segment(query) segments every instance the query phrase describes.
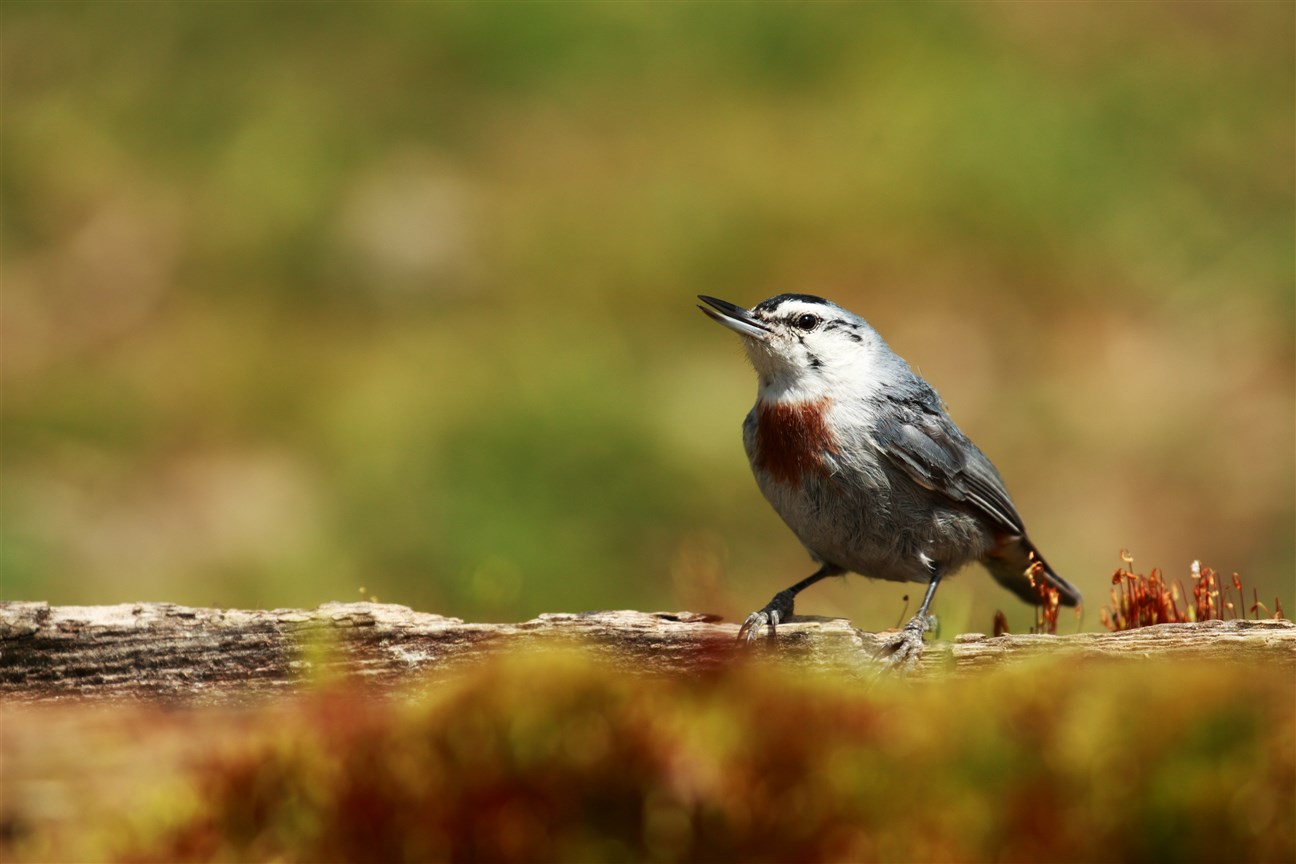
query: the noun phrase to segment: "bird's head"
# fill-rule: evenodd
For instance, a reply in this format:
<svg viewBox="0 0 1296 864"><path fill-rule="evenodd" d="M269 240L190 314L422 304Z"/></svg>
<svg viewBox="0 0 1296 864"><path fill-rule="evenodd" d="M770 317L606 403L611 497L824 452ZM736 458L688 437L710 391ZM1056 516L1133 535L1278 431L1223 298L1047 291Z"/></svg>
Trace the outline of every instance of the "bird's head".
<svg viewBox="0 0 1296 864"><path fill-rule="evenodd" d="M698 295L709 307L698 307L715 321L740 334L751 361L759 377L762 396L773 398L807 399L869 394L883 384L889 367L903 363L864 319L824 298L802 294L782 294L765 300L750 310L713 297Z"/></svg>

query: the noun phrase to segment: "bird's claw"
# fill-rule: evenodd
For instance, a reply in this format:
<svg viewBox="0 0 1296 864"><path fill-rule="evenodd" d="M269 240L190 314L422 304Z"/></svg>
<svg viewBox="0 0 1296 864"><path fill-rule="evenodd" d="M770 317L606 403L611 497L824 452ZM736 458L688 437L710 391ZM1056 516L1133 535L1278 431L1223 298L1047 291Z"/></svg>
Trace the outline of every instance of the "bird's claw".
<svg viewBox="0 0 1296 864"><path fill-rule="evenodd" d="M904 675L914 670L925 649L924 635L936 626L935 616L927 615L916 615L900 630L888 639L880 646L877 656L892 670Z"/></svg>
<svg viewBox="0 0 1296 864"><path fill-rule="evenodd" d="M793 611L792 597L781 591L764 608L749 615L740 627L737 638L738 643L754 644L759 638L761 631L768 626L768 639L773 640L776 635L777 625L792 617Z"/></svg>
<svg viewBox="0 0 1296 864"><path fill-rule="evenodd" d="M738 639L740 643L745 641L749 644L756 642L760 633L764 628L768 627L768 638L772 640L776 634L777 626L781 619L778 609L763 609L749 615L739 629Z"/></svg>

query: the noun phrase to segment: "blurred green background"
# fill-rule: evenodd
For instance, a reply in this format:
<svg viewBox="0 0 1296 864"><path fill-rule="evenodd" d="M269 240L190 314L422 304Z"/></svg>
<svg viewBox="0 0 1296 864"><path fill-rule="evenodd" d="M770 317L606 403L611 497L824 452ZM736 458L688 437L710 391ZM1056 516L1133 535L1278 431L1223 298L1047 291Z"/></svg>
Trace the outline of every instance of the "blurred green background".
<svg viewBox="0 0 1296 864"><path fill-rule="evenodd" d="M585 608L694 608L739 617L812 568L803 551L756 491L738 433L756 386L736 339L692 308L698 291L749 305L783 290L824 294L863 314L939 389L960 424L998 464L1038 544L1090 601L1083 627L1095 629L1119 549L1184 578L1194 557L1292 605L1296 511L1293 5L1289 3L842 5L11 3L3 4L3 599L291 606L372 596L446 614L490 620ZM849 616L866 628L895 625L908 588L849 577L804 595L801 612ZM974 568L944 586L936 604L948 630L986 630L997 607L1022 631L1033 615Z"/></svg>

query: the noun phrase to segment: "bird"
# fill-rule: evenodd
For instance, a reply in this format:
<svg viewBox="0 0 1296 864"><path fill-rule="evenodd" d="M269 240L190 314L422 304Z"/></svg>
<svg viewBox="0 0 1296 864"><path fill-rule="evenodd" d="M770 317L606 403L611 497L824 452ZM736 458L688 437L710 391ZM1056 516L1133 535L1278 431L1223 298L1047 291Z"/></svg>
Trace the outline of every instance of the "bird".
<svg viewBox="0 0 1296 864"><path fill-rule="evenodd" d="M1031 540L995 466L955 424L934 388L897 354L865 319L820 296L784 292L748 309L710 296L698 295L703 313L740 336L758 379L757 401L743 422L743 444L760 491L810 554L818 569L748 616L739 629L738 642L754 643L766 628L772 641L778 625L793 616L796 595L824 578L846 574L927 586L916 615L885 643L880 653L891 666L912 670L924 650L924 637L936 624L929 611L940 581L970 563L980 562L999 584L1033 606L1041 603L1040 580L1056 593L1060 605L1077 606L1082 594L1053 570Z"/></svg>

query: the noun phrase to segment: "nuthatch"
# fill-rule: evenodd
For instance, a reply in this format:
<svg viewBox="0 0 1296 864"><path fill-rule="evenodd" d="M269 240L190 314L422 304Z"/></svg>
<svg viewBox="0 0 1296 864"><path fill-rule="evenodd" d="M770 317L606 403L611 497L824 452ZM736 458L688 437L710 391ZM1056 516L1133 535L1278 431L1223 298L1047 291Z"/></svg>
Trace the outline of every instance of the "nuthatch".
<svg viewBox="0 0 1296 864"><path fill-rule="evenodd" d="M712 308L698 307L712 319L739 334L759 378L757 401L743 424L744 446L760 490L820 566L816 572L781 592L742 623L738 640L754 641L765 626L772 637L778 623L792 616L796 594L824 578L851 572L878 579L926 584L926 592L917 613L885 647L893 664L912 668L923 650L923 636L934 625L927 613L940 580L972 561L981 562L997 582L1027 602L1039 603L1038 578L1057 591L1061 605L1074 606L1082 600L1079 592L1049 567L1032 543L994 465L952 422L936 392L860 317L818 296L782 293L749 310L709 296L698 297Z"/></svg>

